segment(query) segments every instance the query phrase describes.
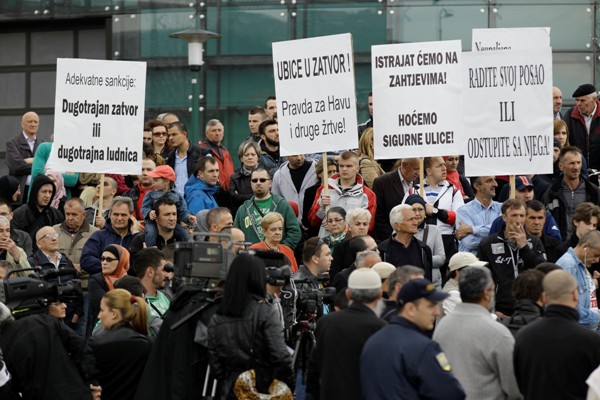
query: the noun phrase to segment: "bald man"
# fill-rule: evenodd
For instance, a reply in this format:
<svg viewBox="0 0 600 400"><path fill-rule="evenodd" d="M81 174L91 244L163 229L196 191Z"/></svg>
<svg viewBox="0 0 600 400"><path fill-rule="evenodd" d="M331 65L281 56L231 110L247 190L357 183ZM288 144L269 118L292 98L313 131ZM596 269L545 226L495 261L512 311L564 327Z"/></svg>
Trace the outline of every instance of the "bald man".
<svg viewBox="0 0 600 400"><path fill-rule="evenodd" d="M568 271L556 270L549 273L543 280L543 300L547 305L544 315L534 323L521 329L517 336L514 351L515 374L521 393L528 399L567 399L586 398L587 389L586 380L600 363L600 337L596 332L585 328L578 323L579 316L577 310L579 293L577 281ZM561 368L552 368L559 365L565 366Z"/></svg>
<svg viewBox="0 0 600 400"><path fill-rule="evenodd" d="M40 121L39 117L34 111L29 111L23 115L21 122L22 133L10 139L6 143L6 163L10 174L16 177L20 180L21 192L22 194L18 201L23 202L23 194L28 193L28 189L31 179L31 170L34 155L39 145L43 141L37 137Z"/></svg>

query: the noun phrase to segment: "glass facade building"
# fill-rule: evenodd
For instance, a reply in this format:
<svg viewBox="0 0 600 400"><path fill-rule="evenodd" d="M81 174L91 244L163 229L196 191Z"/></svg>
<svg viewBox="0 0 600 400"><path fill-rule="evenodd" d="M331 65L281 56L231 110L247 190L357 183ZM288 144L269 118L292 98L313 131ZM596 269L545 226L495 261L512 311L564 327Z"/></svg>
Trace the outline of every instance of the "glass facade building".
<svg viewBox="0 0 600 400"><path fill-rule="evenodd" d="M367 95L371 88L370 47L378 44L461 39L464 51L471 51L471 29L476 28L546 26L551 28L551 45L553 49L554 84L563 90L565 105L573 104L571 94L580 83L599 84L600 73L599 12L600 1L562 0L386 0L187 0L1 0L0 8L0 158L4 159L5 140L19 133L21 115L32 109L41 116L40 136L47 140L53 129L56 58L65 57L147 61L146 120L166 111L177 113L182 121L189 123L191 116L191 79L200 76L200 127L212 118L221 119L225 126L225 144L236 159L234 146L248 135L247 112L253 105L263 105L266 97L274 94L271 42L350 32L353 38L359 123L367 119ZM169 34L191 28L200 28L221 34L223 38L209 41L205 46L204 65L199 75L193 76L187 65L187 47L183 41L169 38ZM6 171L4 162L0 160L0 172Z"/></svg>

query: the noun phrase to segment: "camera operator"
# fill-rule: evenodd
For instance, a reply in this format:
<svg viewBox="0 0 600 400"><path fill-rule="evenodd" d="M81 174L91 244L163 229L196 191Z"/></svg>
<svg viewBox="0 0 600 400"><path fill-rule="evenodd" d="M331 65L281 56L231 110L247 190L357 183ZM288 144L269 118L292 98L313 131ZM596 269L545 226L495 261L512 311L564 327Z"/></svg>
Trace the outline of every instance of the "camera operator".
<svg viewBox="0 0 600 400"><path fill-rule="evenodd" d="M13 391L21 393L23 399L59 399L63 400L100 399L101 389L95 380L96 371L94 358L89 347L84 343L84 339L63 324L56 318L48 314L37 314L14 320L10 310L0 302L0 344L8 370L12 376L11 387Z"/></svg>

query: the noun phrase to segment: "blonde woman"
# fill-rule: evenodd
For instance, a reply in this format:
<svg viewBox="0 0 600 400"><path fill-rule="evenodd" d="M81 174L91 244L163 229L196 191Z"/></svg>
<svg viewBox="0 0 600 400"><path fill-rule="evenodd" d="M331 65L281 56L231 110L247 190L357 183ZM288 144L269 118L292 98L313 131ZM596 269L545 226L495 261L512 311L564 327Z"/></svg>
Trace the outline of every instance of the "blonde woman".
<svg viewBox="0 0 600 400"><path fill-rule="evenodd" d="M295 272L299 269L292 249L289 247L281 243L283 236L284 216L277 212L268 212L263 218L261 225L264 236L264 240L249 247L249 249L270 250L282 253L289 259L292 272Z"/></svg>
<svg viewBox="0 0 600 400"><path fill-rule="evenodd" d="M384 171L378 162L374 158L373 128L367 128L364 132L360 139L357 153L359 157L360 174L363 178L364 183L371 189L375 178L384 174Z"/></svg>

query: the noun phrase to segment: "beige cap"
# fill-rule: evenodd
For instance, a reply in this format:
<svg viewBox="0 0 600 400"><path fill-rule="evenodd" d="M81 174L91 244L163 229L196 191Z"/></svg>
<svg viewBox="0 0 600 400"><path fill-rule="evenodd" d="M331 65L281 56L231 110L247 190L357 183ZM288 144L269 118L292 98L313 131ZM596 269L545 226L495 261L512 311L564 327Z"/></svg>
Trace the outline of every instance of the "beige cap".
<svg viewBox="0 0 600 400"><path fill-rule="evenodd" d="M373 270L380 276L381 280L387 279L396 269L396 268L393 264L386 262L379 262L375 264L370 268Z"/></svg>
<svg viewBox="0 0 600 400"><path fill-rule="evenodd" d="M382 284L380 276L376 272L369 268L358 268L349 275L348 282L348 289L380 289Z"/></svg>
<svg viewBox="0 0 600 400"><path fill-rule="evenodd" d="M488 263L479 260L476 256L469 252L458 252L452 256L449 262L449 271L453 271L469 266L486 266Z"/></svg>

